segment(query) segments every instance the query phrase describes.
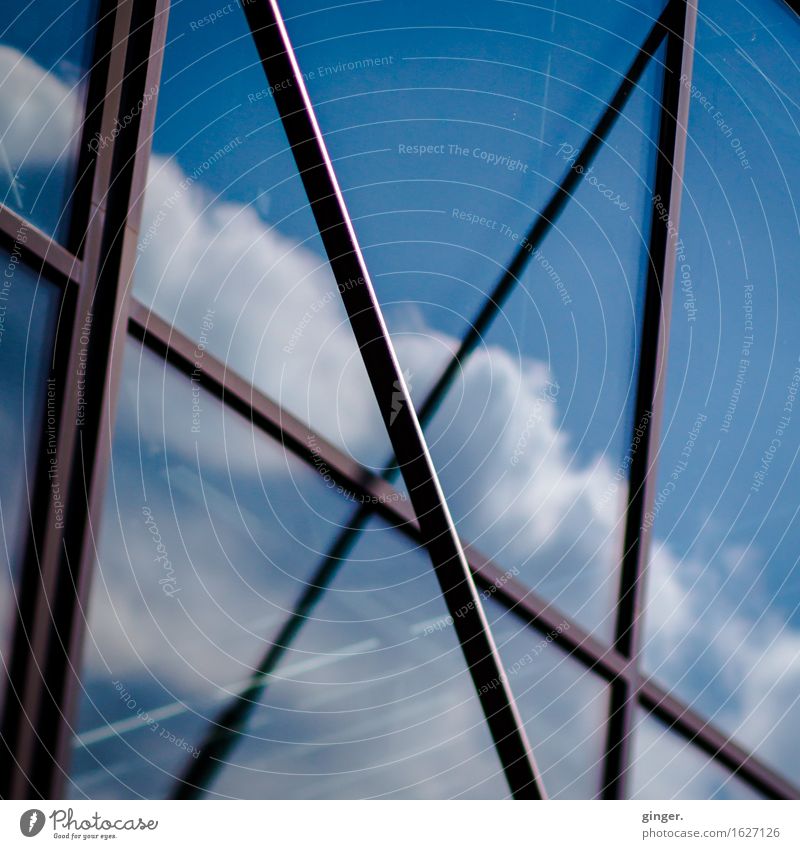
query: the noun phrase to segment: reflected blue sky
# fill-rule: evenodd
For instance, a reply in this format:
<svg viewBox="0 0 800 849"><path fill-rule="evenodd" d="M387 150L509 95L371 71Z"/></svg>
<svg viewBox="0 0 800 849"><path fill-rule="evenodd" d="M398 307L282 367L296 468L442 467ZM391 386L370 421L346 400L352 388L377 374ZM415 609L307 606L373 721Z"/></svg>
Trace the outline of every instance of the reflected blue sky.
<svg viewBox="0 0 800 849"><path fill-rule="evenodd" d="M538 4L497 2L469 4L452 2L372 3L336 6L318 13L305 13L316 4L301 3L286 22L328 145L391 331L462 336L515 250L514 234L524 234L566 171L567 146L579 148L616 88L664 4L655 0L639 4L550 1ZM566 282L579 267L574 257L558 268ZM606 174L617 194L622 189Z"/></svg>

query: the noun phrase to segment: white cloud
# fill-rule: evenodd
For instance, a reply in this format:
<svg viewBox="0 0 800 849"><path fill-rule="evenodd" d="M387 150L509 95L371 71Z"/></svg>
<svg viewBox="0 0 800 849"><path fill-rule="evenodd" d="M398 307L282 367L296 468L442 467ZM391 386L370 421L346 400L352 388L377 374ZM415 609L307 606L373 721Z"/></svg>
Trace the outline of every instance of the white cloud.
<svg viewBox="0 0 800 849"><path fill-rule="evenodd" d="M213 310L214 329L209 333L208 349L280 403L366 463L378 466L388 457L388 443L335 282L326 263L309 250L264 225L254 208L212 201L196 184L185 188L184 175L174 163L154 156L146 197L135 290L138 297L195 339L199 334L205 312Z"/></svg>

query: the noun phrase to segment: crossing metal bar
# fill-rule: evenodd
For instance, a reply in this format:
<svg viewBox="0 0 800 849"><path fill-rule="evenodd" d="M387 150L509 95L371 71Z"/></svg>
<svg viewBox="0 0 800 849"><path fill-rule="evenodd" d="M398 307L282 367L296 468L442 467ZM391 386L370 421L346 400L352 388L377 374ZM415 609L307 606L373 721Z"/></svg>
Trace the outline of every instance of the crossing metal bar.
<svg viewBox="0 0 800 849"><path fill-rule="evenodd" d="M672 731L677 733L766 797L780 799L799 799L800 789L730 738L709 721L651 679L640 680L632 662L610 646L603 644L565 614L468 543L461 544L477 586L486 591L543 636L551 635L560 649L610 683L623 679L638 685L638 703ZM372 511L419 544L421 532L412 508L383 478L372 473L254 387L206 350L199 375L196 370L195 341L132 299L129 326L130 334L186 376L200 381L205 390L278 442L286 449L312 467L321 459L336 483L373 504ZM311 583L323 587L325 578L320 569ZM228 718L233 725L242 718L239 712ZM558 629L566 621L571 625L568 629ZM190 795L185 788L175 794ZM253 684L259 678L259 670L253 676ZM312 454L308 445L316 446ZM279 636L273 643L283 642Z"/></svg>
<svg viewBox="0 0 800 849"><path fill-rule="evenodd" d="M446 605L451 615L480 702L513 796L520 798L544 798L545 792L516 706L431 459L378 302L277 2L269 0L244 7L267 78L302 180L388 434L406 484Z"/></svg>
<svg viewBox="0 0 800 849"><path fill-rule="evenodd" d="M639 638L644 577L651 529L643 520L652 507L656 489L660 426L664 399L669 331L687 131L697 9L696 0L681 0L672 4L664 72L655 178L653 191L645 305L642 326L637 393L632 428L639 430L638 445L631 453L625 533L616 616L614 648L631 662L634 671L638 668ZM626 784L629 771L633 714L638 698L638 682L635 676L614 681L608 725L602 797L608 799L626 798ZM637 445L631 433L631 446Z"/></svg>

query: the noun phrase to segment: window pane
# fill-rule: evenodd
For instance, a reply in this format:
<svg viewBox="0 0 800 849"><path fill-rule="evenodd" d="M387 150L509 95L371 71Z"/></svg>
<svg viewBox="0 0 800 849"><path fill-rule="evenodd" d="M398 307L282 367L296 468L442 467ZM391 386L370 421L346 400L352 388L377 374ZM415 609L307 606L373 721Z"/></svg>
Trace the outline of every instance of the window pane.
<svg viewBox="0 0 800 849"><path fill-rule="evenodd" d="M609 701L609 688L600 678L553 644L554 634L541 635L498 602L484 593L483 603L515 697L549 798L592 799L600 789ZM559 627L565 632L570 624L564 620Z"/></svg>
<svg viewBox="0 0 800 849"><path fill-rule="evenodd" d="M73 0L58 9L46 0L11 0L4 4L4 21L0 33L0 198L2 202L44 231L62 241L66 239L79 150L89 69L91 65L98 0Z"/></svg>
<svg viewBox="0 0 800 849"><path fill-rule="evenodd" d="M800 780L800 702L800 574L797 565L800 531L796 496L800 486L800 402L796 401L800 378L800 291L797 286L800 246L798 218L800 97L800 20L784 3L771 0L748 5L708 0L699 23L681 229L682 239L671 331L665 421L654 515L646 627L645 660L651 672L731 734L795 780Z"/></svg>
<svg viewBox="0 0 800 849"><path fill-rule="evenodd" d="M175 781L202 747L212 719L239 693L268 650L353 508L352 501L335 493L318 471L300 462L148 351L131 342L128 347L107 501L90 604L83 692L70 793L73 797L163 797L171 792ZM447 614L426 554L408 546L396 533L376 523L369 526L274 672L243 735L226 757L231 763L210 786L213 795L268 797L506 795L507 788L455 636L450 631L424 636L421 625Z"/></svg>
<svg viewBox="0 0 800 849"><path fill-rule="evenodd" d="M52 353L61 300L61 290L21 264L19 251L0 250L0 442L5 447L0 482L0 634L0 656L8 658L15 612L15 592L21 575L30 525L33 480L42 440L48 445L55 440L55 386L49 382ZM61 482L57 474L50 479L55 493ZM0 686L0 708L5 693Z"/></svg>
<svg viewBox="0 0 800 849"><path fill-rule="evenodd" d="M506 796L509 791L426 552L407 542L399 533L374 520L369 523L340 572L265 691L246 731L213 789L215 795L320 798L392 797L397 798L494 798Z"/></svg>
<svg viewBox="0 0 800 849"><path fill-rule="evenodd" d="M415 376L412 386L419 398L497 280L514 247L511 233L524 234L565 172L565 144L580 145L608 102L664 4L662 0L597 3L579 0L539 3L456 2L449 0L355 4L305 0L293 4L287 26L386 316L402 361Z"/></svg>
<svg viewBox="0 0 800 849"><path fill-rule="evenodd" d="M449 502L461 534L504 567L518 570L520 578L599 636L610 640L623 535L637 371L646 267L649 210L655 145L660 66L653 62L594 164L594 175L620 197L626 208L617 205L587 180L582 181L555 228L548 235L517 288L455 380L426 434Z"/></svg>
<svg viewBox="0 0 800 849"><path fill-rule="evenodd" d="M206 16L219 11L216 1L172 5L157 116L135 279L135 294L143 301L301 419L368 465L380 466L390 454L388 439L303 189L273 102L262 93L267 83L240 6L209 24Z"/></svg>
<svg viewBox="0 0 800 849"><path fill-rule="evenodd" d="M695 746L687 742L644 711L637 710L633 734L632 768L630 792L633 799L692 799L707 800L754 799L761 798L747 783L733 775L721 765L710 759ZM652 828L658 828L660 824L654 823Z"/></svg>

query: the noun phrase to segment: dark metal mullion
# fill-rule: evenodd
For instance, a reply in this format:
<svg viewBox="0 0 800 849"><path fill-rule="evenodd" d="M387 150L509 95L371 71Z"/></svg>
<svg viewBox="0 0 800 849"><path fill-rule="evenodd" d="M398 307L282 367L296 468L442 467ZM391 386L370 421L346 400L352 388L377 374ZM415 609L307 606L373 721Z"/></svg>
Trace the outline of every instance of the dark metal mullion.
<svg viewBox="0 0 800 849"><path fill-rule="evenodd" d="M45 535L51 493L50 464L50 435L59 428L62 417L61 406L56 399L62 398L65 383L73 317L78 289L71 281L67 281L61 295L59 326L63 322L65 332L56 332L55 339L46 339L43 344L51 346L49 367L46 380L38 388L39 397L30 400L34 404L38 401L47 407L41 430L27 445L32 468L25 491L20 497L24 499L27 507L23 520L25 528L25 547L13 594L12 620L13 628L8 654L4 658L3 684L6 688L0 732L0 798L12 797L12 786L25 753L26 735L22 732L31 712L31 695L28 685L32 661L31 645L35 638L34 620L41 583L39 552ZM29 402L23 393L22 406L27 407Z"/></svg>
<svg viewBox="0 0 800 849"><path fill-rule="evenodd" d="M632 425L640 434L638 447L631 437L631 456L625 536L620 574L620 590L617 604L614 648L633 664L634 673L638 672L639 637L645 568L649 549L650 528L645 526L644 517L652 506L655 492L660 428L665 390L667 352L686 141L696 18L696 0L682 0L672 7L673 16L670 22L664 72L649 249L649 258L641 342L636 404ZM625 798L630 762L631 732L638 693L638 675L613 681L601 796L607 799Z"/></svg>
<svg viewBox="0 0 800 849"><path fill-rule="evenodd" d="M15 796L59 797L68 760L83 629L83 615L94 558L94 529L101 513L121 357L115 355L117 337L124 338L126 301L135 259L138 222L130 212L144 187L156 98L143 98L147 85L155 83L160 75L161 46L165 37L167 0L119 0L115 9L113 40L108 54L102 113L102 131L114 141L102 150L94 169L89 222L83 245L83 284L80 290L73 329L57 448L63 495L63 529L58 529L52 504L41 554L41 583L33 623L33 636L26 682L26 717L21 729L23 757L12 789ZM85 361L82 391L77 366ZM82 334L81 327L90 321L91 331ZM134 120L116 122L132 115Z"/></svg>
<svg viewBox="0 0 800 849"><path fill-rule="evenodd" d="M421 541L416 517L408 502L382 478L367 470L247 382L206 350L199 379L207 391L313 468L321 459L335 481L356 495L370 500L376 513L417 543ZM470 545L462 543L468 563L477 584L543 635L551 634L562 650L609 682L621 678L634 679L635 672L630 661L611 647L604 645L557 609ZM732 771L757 790L775 798L799 798L800 790L725 735L692 709L651 680L645 679L639 683L639 699L642 707ZM195 342L134 300L130 309L129 330L132 335L187 377L195 375ZM566 621L570 628L557 631ZM309 452L308 445L315 445L315 452Z"/></svg>
<svg viewBox="0 0 800 849"><path fill-rule="evenodd" d="M7 699L0 733L7 745L0 754L0 796L25 798L35 794L28 782L37 730L35 717L41 702L44 673L44 656L49 624L42 612L43 599L58 567L57 558L64 536L52 499L52 483L48 474L51 460L56 461L57 480L64 490L71 465L69 455L75 429L71 404L75 390L75 368L80 334L79 304L86 299L88 266L48 236L23 222L26 226L31 260L46 274L55 271L53 282L67 284L54 346L54 359L51 377L55 378L54 415L57 435L54 455L47 455L52 446L43 444L32 507L31 531L18 601L17 619L9 673L11 692ZM108 98L106 86L112 64L111 53L120 24L116 11L96 32L95 59L103 57L90 71L90 90L97 99L96 103L87 103L87 109L102 108L106 115ZM80 222L88 234L96 233L98 224L84 208L85 218L77 210L73 222ZM3 233L23 219L4 207L0 212Z"/></svg>
<svg viewBox="0 0 800 849"><path fill-rule="evenodd" d="M85 108L78 136L77 164L70 201L68 239L63 245L10 208L0 203L0 244L19 255L24 264L49 282L62 288L62 299L52 349L49 382L40 389L42 397L54 389L56 401L52 414L57 428L61 427L71 340L74 330L75 308L84 271L80 255L89 220L92 177L98 152L87 144L99 128L105 99L105 88L115 20L115 0L101 0L94 26L93 55L89 72ZM32 476L28 507L29 529L23 568L15 594L14 633L4 676L8 692L0 725L0 797L8 796L21 756L19 732L27 717L29 706L25 693L34 656L30 649L33 637L31 628L42 578L39 557L47 526L50 489L48 444L42 434L37 450L36 467Z"/></svg>
<svg viewBox="0 0 800 849"><path fill-rule="evenodd" d="M79 519L71 528L62 565L55 597L61 600L54 625L47 669L67 667L62 675L62 690L46 703L39 722L46 726L50 720L57 731L44 747L55 760L49 791L59 796L69 767L81 680L81 662L90 584L96 561L96 531L105 506L105 497L123 355L132 280L135 268L142 210L141 202L147 179L157 103L157 90L160 79L170 0L134 0L126 43L126 58L119 109L122 122L134 116L116 139L112 158L98 161L98 169L108 166L107 191L102 200L102 217L104 221L93 303L109 322L96 337L96 399L89 431L82 434L74 484L84 500L80 508L73 500Z"/></svg>
<svg viewBox="0 0 800 849"><path fill-rule="evenodd" d="M275 93L274 98L334 274L381 413L410 494L441 590L451 616L513 796L521 798L543 798L544 792L526 734L468 568L363 259L279 9L274 0L244 7L267 78Z"/></svg>
<svg viewBox="0 0 800 849"><path fill-rule="evenodd" d="M107 158L100 156L97 146L91 144L92 139L103 136L103 119L108 92L109 71L114 43L114 34L117 22L117 0L99 0L94 38L92 65L88 80L83 120L80 135L80 141L74 178L74 187L70 197L70 218L66 248L78 257L82 257L91 221L96 168Z"/></svg>

